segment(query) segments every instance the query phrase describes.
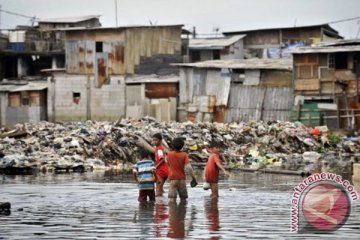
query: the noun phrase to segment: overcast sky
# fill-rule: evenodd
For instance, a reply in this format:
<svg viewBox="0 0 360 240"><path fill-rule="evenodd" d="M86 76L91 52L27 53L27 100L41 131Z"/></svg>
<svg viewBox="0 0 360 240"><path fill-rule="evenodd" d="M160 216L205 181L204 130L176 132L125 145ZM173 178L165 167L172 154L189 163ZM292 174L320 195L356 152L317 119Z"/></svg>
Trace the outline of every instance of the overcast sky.
<svg viewBox="0 0 360 240"><path fill-rule="evenodd" d="M194 25L199 33L213 33L216 27L223 31L230 31L278 27L285 27L320 24L360 16L360 0L117 0L118 6L118 25L149 25L150 21L159 25L176 24L184 24L185 28L191 30ZM100 21L104 27L115 27L115 0L0 0L1 8L5 10L39 18L49 18L88 15L101 15ZM347 38L359 38L360 19L338 23L330 25ZM1 12L0 25L1 29L13 28L17 25L31 24L29 19Z"/></svg>

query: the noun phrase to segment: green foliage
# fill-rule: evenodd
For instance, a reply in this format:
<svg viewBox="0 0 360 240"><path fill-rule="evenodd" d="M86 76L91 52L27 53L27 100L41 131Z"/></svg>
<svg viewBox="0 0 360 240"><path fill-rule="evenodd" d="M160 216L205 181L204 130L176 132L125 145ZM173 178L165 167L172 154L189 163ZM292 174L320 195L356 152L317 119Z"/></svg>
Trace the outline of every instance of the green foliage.
<svg viewBox="0 0 360 240"><path fill-rule="evenodd" d="M240 163L238 162L231 162L228 164L228 168L232 170L240 169Z"/></svg>
<svg viewBox="0 0 360 240"><path fill-rule="evenodd" d="M328 136L329 144L332 145L336 145L341 142L342 138L341 136L333 133L330 133Z"/></svg>
<svg viewBox="0 0 360 240"><path fill-rule="evenodd" d="M317 149L317 152L320 153L325 153L325 147L320 145Z"/></svg>

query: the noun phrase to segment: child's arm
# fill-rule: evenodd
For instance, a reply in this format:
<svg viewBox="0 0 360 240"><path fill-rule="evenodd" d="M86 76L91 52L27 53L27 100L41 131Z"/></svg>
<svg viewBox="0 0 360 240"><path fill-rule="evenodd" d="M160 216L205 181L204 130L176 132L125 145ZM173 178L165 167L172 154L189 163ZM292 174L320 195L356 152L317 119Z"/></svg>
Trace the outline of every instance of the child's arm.
<svg viewBox="0 0 360 240"><path fill-rule="evenodd" d="M191 164L189 163L187 164L186 164L185 168L192 178L192 179L196 180L196 177L195 177L193 169Z"/></svg>
<svg viewBox="0 0 360 240"><path fill-rule="evenodd" d="M137 168L136 166L133 170L133 175L136 182L139 183L139 181L137 172Z"/></svg>
<svg viewBox="0 0 360 240"><path fill-rule="evenodd" d="M157 182L157 181L159 178L156 172L156 169L154 164L152 170L153 177L153 181L156 182Z"/></svg>
<svg viewBox="0 0 360 240"><path fill-rule="evenodd" d="M156 164L155 168L157 169L165 160L164 152L162 150L158 150L157 154L158 154L160 161L159 160L158 164Z"/></svg>
<svg viewBox="0 0 360 240"><path fill-rule="evenodd" d="M165 158L161 159L157 165L155 167L156 169L166 160L164 159Z"/></svg>
<svg viewBox="0 0 360 240"><path fill-rule="evenodd" d="M225 169L222 164L218 161L215 161L216 164L221 171L222 169L222 173L223 172L225 176L229 176L229 174Z"/></svg>
<svg viewBox="0 0 360 240"><path fill-rule="evenodd" d="M136 182L139 183L139 180L136 172L134 172L133 175Z"/></svg>

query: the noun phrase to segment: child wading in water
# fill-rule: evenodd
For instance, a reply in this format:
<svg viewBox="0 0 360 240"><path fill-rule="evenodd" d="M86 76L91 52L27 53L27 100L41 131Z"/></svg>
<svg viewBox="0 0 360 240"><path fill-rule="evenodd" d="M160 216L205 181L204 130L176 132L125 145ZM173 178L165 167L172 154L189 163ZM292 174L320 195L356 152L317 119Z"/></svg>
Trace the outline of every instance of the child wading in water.
<svg viewBox="0 0 360 240"><path fill-rule="evenodd" d="M229 176L229 174L224 168L222 164L222 162L219 156L220 152L220 143L216 142L211 142L209 148L211 154L210 155L205 167L204 172L204 178L206 182L210 184L211 194L210 196L213 198L218 198L219 196L218 190L219 170L220 170L226 175L224 176Z"/></svg>
<svg viewBox="0 0 360 240"><path fill-rule="evenodd" d="M138 202L142 203L146 202L148 196L150 201L155 201L154 181L155 179L155 165L154 163L149 156L149 154L146 150L142 149L139 152L141 158L142 159L137 162L135 166L134 165L133 174L135 179L138 183L139 191Z"/></svg>
<svg viewBox="0 0 360 240"><path fill-rule="evenodd" d="M170 183L168 197L170 202L176 202L177 195L179 195L181 201L184 202L188 197L186 183L186 178L185 169L188 169L194 183L196 183L196 178L193 173L193 172L187 153L181 151L184 145L184 140L181 138L175 138L172 143L174 150L169 152L166 159L168 165L169 171L169 177Z"/></svg>
<svg viewBox="0 0 360 240"><path fill-rule="evenodd" d="M164 192L164 191L163 187L165 182L168 177L168 168L166 163L165 162L166 152L165 154L165 149L162 144L162 135L159 133L157 133L153 135L153 137L152 141L155 146L155 161L156 167L155 165L157 178L156 185L156 196L162 196Z"/></svg>

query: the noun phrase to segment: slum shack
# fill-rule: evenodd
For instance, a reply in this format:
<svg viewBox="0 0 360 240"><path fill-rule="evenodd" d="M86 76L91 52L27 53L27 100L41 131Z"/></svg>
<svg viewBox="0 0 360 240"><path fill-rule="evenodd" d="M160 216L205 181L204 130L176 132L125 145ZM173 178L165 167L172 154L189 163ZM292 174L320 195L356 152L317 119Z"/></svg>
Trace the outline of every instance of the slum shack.
<svg viewBox="0 0 360 240"><path fill-rule="evenodd" d="M243 41L244 53L245 58L291 58L291 50L298 47L305 46L321 42L330 42L342 38L337 31L327 24L322 24L318 25L298 26L271 28L251 29L247 30L223 32L226 37L245 34L246 36Z"/></svg>
<svg viewBox="0 0 360 240"><path fill-rule="evenodd" d="M177 104L178 88L179 76L175 75L165 76L149 75L145 76L137 75L135 76L127 77L126 82L126 118L135 118L139 119L144 116L149 116L154 118L160 122L164 121L168 122L177 120Z"/></svg>
<svg viewBox="0 0 360 240"><path fill-rule="evenodd" d="M47 85L46 81L32 81L28 82L24 81L2 81L0 84L0 126L9 126L18 123L27 122L31 123L35 123L40 121L47 120L47 100Z"/></svg>
<svg viewBox="0 0 360 240"><path fill-rule="evenodd" d="M360 39L353 40L342 40L332 43L325 43L310 47L299 48L293 51L294 69L294 84L295 106L292 115L292 120L296 121L300 121L310 126L325 125L332 129L358 129L360 125L360 91L359 87L360 67Z"/></svg>
<svg viewBox="0 0 360 240"><path fill-rule="evenodd" d="M218 60L176 65L180 67L180 81L179 86L180 92L178 114L180 122L188 120L195 121L236 122L253 120L257 121L278 120L289 120L291 109L293 105L292 72L292 64L291 60L283 59L236 59L232 60Z"/></svg>
<svg viewBox="0 0 360 240"><path fill-rule="evenodd" d="M49 119L53 121L80 121L88 119L95 120L115 120L126 116L126 79L134 75L149 75L153 74L164 76L178 73L178 69L170 64L181 62L181 41L182 25L171 25L167 26L135 26L112 28L70 29L65 32L66 69L64 73L54 73L48 78L49 88Z"/></svg>
<svg viewBox="0 0 360 240"><path fill-rule="evenodd" d="M244 54L243 41L245 35L233 35L235 36L230 36L214 38L193 38L189 39L189 55L190 62L195 62L213 60L236 59L240 59L244 58Z"/></svg>
<svg viewBox="0 0 360 240"><path fill-rule="evenodd" d="M37 76L41 75L41 70L49 68L59 68L64 67L65 61L65 56L61 31L39 29L38 27L23 26L19 26L15 29L9 30L9 43L5 48L0 50L0 74L0 78L13 79L20 79L29 76Z"/></svg>

